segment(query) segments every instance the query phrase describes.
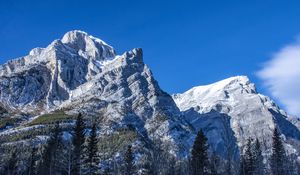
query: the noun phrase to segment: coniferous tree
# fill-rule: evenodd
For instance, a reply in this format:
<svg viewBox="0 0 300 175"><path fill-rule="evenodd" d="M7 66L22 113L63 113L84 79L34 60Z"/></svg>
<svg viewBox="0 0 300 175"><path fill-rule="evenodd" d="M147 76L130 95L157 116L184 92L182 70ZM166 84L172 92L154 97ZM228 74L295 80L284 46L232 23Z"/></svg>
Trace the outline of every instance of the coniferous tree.
<svg viewBox="0 0 300 175"><path fill-rule="evenodd" d="M275 128L273 135L272 156L271 154L271 166L272 174L275 175L281 175L285 174L285 166L286 156L285 151L282 140L281 139L280 134L277 128Z"/></svg>
<svg viewBox="0 0 300 175"><path fill-rule="evenodd" d="M98 144L97 135L97 130L96 123L93 123L92 127L88 140L86 151L87 156L85 161L87 169L87 174L90 175L94 175L99 174L98 165L99 164L98 151L97 142Z"/></svg>
<svg viewBox="0 0 300 175"><path fill-rule="evenodd" d="M134 158L131 145L129 145L126 151L124 156L125 166L125 173L123 174L127 175L131 175L133 174L134 164Z"/></svg>
<svg viewBox="0 0 300 175"><path fill-rule="evenodd" d="M59 170L58 169L59 160L57 158L58 154L60 154L59 145L62 144L61 132L58 121L55 125L55 126L54 130L46 144L44 150L42 154L42 161L40 166L39 167L39 174L50 175L57 174Z"/></svg>
<svg viewBox="0 0 300 175"><path fill-rule="evenodd" d="M243 168L244 166L244 174L247 175L252 175L254 172L254 159L253 152L252 139L250 138L248 138L246 146L246 150L244 155L243 157L244 163Z"/></svg>
<svg viewBox="0 0 300 175"><path fill-rule="evenodd" d="M37 154L37 148L35 147L33 147L31 151L31 153L29 161L28 173L26 174L31 175L37 175L37 169L38 171L37 166L37 159L38 161Z"/></svg>
<svg viewBox="0 0 300 175"><path fill-rule="evenodd" d="M245 175L245 162L244 155L241 155L240 158L240 165L239 169L240 167L239 174L241 175Z"/></svg>
<svg viewBox="0 0 300 175"><path fill-rule="evenodd" d="M167 164L166 173L168 175L176 175L177 171L176 173L176 160L174 156L169 156L168 159L169 160L165 163Z"/></svg>
<svg viewBox="0 0 300 175"><path fill-rule="evenodd" d="M64 143L62 146L61 153L58 158L60 159L60 169L63 175L71 175L72 171L72 167L73 153L73 146L71 140L69 140L65 142Z"/></svg>
<svg viewBox="0 0 300 175"><path fill-rule="evenodd" d="M286 164L285 168L286 174L287 175L296 175L296 174L298 175L296 166L295 162L296 163L295 161L297 161L297 156L293 155L290 155L285 157L287 158L285 165Z"/></svg>
<svg viewBox="0 0 300 175"><path fill-rule="evenodd" d="M79 116L78 114L76 122L74 129L73 138L72 142L73 142L74 149L73 150L73 163L72 174L75 175L81 175L82 159L84 147L85 137L85 124L81 114L79 112Z"/></svg>
<svg viewBox="0 0 300 175"><path fill-rule="evenodd" d="M103 172L103 175L110 175L111 173L111 169L108 167L106 167Z"/></svg>
<svg viewBox="0 0 300 175"><path fill-rule="evenodd" d="M261 145L258 139L256 139L254 146L253 154L254 160L254 174L257 175L261 175L265 174L265 173L264 169L265 170L263 161L263 157L261 147Z"/></svg>
<svg viewBox="0 0 300 175"><path fill-rule="evenodd" d="M15 175L17 172L17 166L18 162L17 151L15 148L11 153L9 159L7 163L7 165L5 169L5 173L3 174L8 175Z"/></svg>
<svg viewBox="0 0 300 175"><path fill-rule="evenodd" d="M202 130L202 128L198 133L194 142L194 143L191 154L191 171L192 175L201 175L209 173L209 164L208 155L207 151L208 151L207 139Z"/></svg>
<svg viewBox="0 0 300 175"><path fill-rule="evenodd" d="M142 159L143 160L139 160L141 161L140 167L137 169L141 170L140 169L142 170L140 174L143 175L150 175L154 174L153 169L153 163L152 152L148 153L150 154L145 154ZM152 149L151 151L153 151Z"/></svg>
<svg viewBox="0 0 300 175"><path fill-rule="evenodd" d="M217 152L213 152L211 157L210 158L210 167L211 175L218 175L218 169L221 167L219 167L220 165L220 161L221 163L220 157L215 153Z"/></svg>

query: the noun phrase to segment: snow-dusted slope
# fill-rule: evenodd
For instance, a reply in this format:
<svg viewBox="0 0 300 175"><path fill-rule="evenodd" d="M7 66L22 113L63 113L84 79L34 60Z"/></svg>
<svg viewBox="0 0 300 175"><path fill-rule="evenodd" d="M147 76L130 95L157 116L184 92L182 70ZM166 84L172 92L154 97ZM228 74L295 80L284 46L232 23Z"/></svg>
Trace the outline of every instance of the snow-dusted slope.
<svg viewBox="0 0 300 175"><path fill-rule="evenodd" d="M101 129L101 133L111 133L121 128L133 128L147 141L160 140L165 146L169 145L169 151L181 155L186 154L189 146L186 141L189 137L190 127L181 115L171 96L161 90L154 79L150 70L143 62L142 53L142 49L134 49L121 55L116 55L114 49L104 42L81 31L72 31L65 34L62 39L56 40L47 47L33 49L28 56L16 59L8 62L0 67L0 106L4 109L16 113L24 113L33 116L59 110L71 114L81 112L85 115L95 117Z"/></svg>
<svg viewBox="0 0 300 175"><path fill-rule="evenodd" d="M239 153L248 137L257 138L262 142L267 155L270 151L272 133L275 126L279 128L285 138L286 146L289 152L298 154L300 141L299 120L291 117L281 110L267 97L257 93L253 84L245 76L233 77L210 85L196 87L182 94L177 94L172 97L160 89L150 70L143 62L143 54L141 49L134 49L118 56L113 48L101 40L89 35L84 32L75 30L67 33L60 39L54 41L45 48L34 48L29 55L10 61L0 66L0 119L18 115L18 120L21 124L16 128L6 128L0 131L0 136L36 129L37 127L26 125L33 118L37 118L42 114L50 113L54 111L62 111L68 114L76 114L80 112L98 122L101 136L105 137L124 129L134 130L139 135L135 143L144 143L139 146L148 148L160 142L163 149L178 156L185 156L189 153L196 131L203 128L207 135L213 151L238 164Z"/></svg>
<svg viewBox="0 0 300 175"><path fill-rule="evenodd" d="M195 87L181 94L173 95L173 99L182 112L184 112L187 119L196 129L204 128L210 141L216 150L222 151L225 142L231 142L227 144L233 144L240 148L242 148L245 144L246 139L250 137L254 139L257 138L262 142L264 147L266 150L266 154L270 152L270 148L272 141L272 135L274 127L278 127L281 131L286 140L286 146L289 152L291 153L300 151L298 146L292 142L300 142L300 132L297 126L298 121L294 120L294 125L290 121L291 117L287 115L284 111L280 110L271 99L256 92L254 84L250 82L246 76L237 76L220 81L210 85ZM238 152L236 148L233 152Z"/></svg>
<svg viewBox="0 0 300 175"><path fill-rule="evenodd" d="M115 52L112 47L100 40L88 35L84 32L80 31L72 31L65 34L61 40L55 40L47 48L36 48L32 50L28 56L23 57L10 61L5 64L0 66L0 100L2 105L11 107L19 110L23 112L30 112L37 111L37 107L41 110L51 110L58 106L64 101L70 99L70 93L81 85L92 79L96 74L100 73L102 64L108 60L115 58Z"/></svg>

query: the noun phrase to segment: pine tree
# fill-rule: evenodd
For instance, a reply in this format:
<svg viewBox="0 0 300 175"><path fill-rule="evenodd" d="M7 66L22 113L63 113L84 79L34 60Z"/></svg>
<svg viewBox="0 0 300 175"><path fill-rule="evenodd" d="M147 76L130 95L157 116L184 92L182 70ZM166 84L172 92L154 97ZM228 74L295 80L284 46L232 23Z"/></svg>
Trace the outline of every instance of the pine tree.
<svg viewBox="0 0 300 175"><path fill-rule="evenodd" d="M271 168L273 175L281 175L285 174L285 166L286 156L282 140L281 139L280 134L277 128L275 128L273 135L272 155L271 158Z"/></svg>
<svg viewBox="0 0 300 175"><path fill-rule="evenodd" d="M252 175L254 172L254 158L253 154L252 139L250 138L248 138L246 146L246 150L244 156L243 155L244 161L244 171L245 175Z"/></svg>
<svg viewBox="0 0 300 175"><path fill-rule="evenodd" d="M245 175L245 162L244 155L241 155L240 158L240 165L239 169L240 167L239 174L241 175Z"/></svg>
<svg viewBox="0 0 300 175"><path fill-rule="evenodd" d="M123 174L127 175L131 175L133 174L134 162L133 163L134 159L134 158L131 145L129 145L126 151L124 156L125 166L125 173Z"/></svg>
<svg viewBox="0 0 300 175"><path fill-rule="evenodd" d="M89 138L88 137L88 141L86 151L87 157L85 162L87 167L87 174L90 175L94 175L99 174L98 166L99 162L99 159L97 155L98 154L98 150L97 143L98 143L97 136L97 132L96 123L93 123Z"/></svg>
<svg viewBox="0 0 300 175"><path fill-rule="evenodd" d="M192 175L200 175L207 174L209 171L209 164L208 155L207 151L208 151L207 139L202 130L202 128L198 133L194 142L194 143L191 154L191 167Z"/></svg>
<svg viewBox="0 0 300 175"><path fill-rule="evenodd" d="M31 175L37 175L37 159L38 161L37 154L37 148L35 147L33 147L31 151L31 153L29 162L28 173L26 174Z"/></svg>
<svg viewBox="0 0 300 175"><path fill-rule="evenodd" d="M71 140L69 140L63 143L61 150L61 154L57 157L60 159L60 169L63 175L71 175L73 155L73 146Z"/></svg>
<svg viewBox="0 0 300 175"><path fill-rule="evenodd" d="M264 169L265 170L263 161L263 157L261 147L261 145L258 139L256 139L254 146L253 154L254 160L254 174L257 175L261 175L265 174L265 173Z"/></svg>
<svg viewBox="0 0 300 175"><path fill-rule="evenodd" d="M220 157L215 153L217 152L213 152L211 157L210 158L210 167L211 175L217 175L218 173L218 169L221 167L219 167L220 165L220 161L221 163Z"/></svg>
<svg viewBox="0 0 300 175"><path fill-rule="evenodd" d="M17 166L18 162L17 151L15 148L14 151L13 149L10 155L10 157L7 163L7 165L5 169L5 174L8 175L15 175L17 172Z"/></svg>
<svg viewBox="0 0 300 175"><path fill-rule="evenodd" d="M39 174L50 175L57 174L59 170L57 168L59 161L57 158L58 154L60 154L59 145L62 144L61 132L58 121L56 122L53 133L51 135L45 146L44 150L42 154L42 160L41 164L39 168Z"/></svg>
<svg viewBox="0 0 300 175"><path fill-rule="evenodd" d="M73 163L72 174L75 175L81 175L82 157L84 148L85 136L85 124L83 120L82 116L79 112L79 114L77 117L76 123L74 129L73 138L72 142L73 142L74 149L73 150Z"/></svg>

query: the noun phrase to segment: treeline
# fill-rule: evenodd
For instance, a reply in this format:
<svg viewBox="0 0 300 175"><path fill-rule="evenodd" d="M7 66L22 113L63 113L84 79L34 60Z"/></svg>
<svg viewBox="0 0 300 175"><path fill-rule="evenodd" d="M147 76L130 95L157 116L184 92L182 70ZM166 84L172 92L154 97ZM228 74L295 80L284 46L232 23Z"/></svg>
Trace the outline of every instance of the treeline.
<svg viewBox="0 0 300 175"><path fill-rule="evenodd" d="M253 140L252 138L248 138L247 141L244 152L241 156L240 174L245 175L262 175L266 174L279 175L300 175L300 164L295 155L288 155L285 150L280 134L277 128L275 128L273 134L272 141L273 139L272 146L272 153L268 160L264 160L264 156L263 156L261 148L261 144L258 139Z"/></svg>
<svg viewBox="0 0 300 175"><path fill-rule="evenodd" d="M79 114L76 121L75 127L73 128L71 140L67 141L63 140L63 133L57 121L49 139L47 139L47 143L42 146L38 144L33 146L29 154L26 159L17 156L25 154L22 149L15 148L10 151L8 156L3 155L1 158L1 174L6 175L26 174L29 175L66 175L97 174L98 172L99 159L97 155L98 150L97 141L97 131L96 124L94 123L88 136L85 124L81 115Z"/></svg>
<svg viewBox="0 0 300 175"><path fill-rule="evenodd" d="M272 153L269 159L264 159L265 155L263 155L260 140L248 138L245 148L241 151L240 160L240 165L234 166L232 160L227 160L210 151L207 138L202 130L197 133L189 158L179 159L168 152L167 148L162 146L158 141L154 142L146 157L141 158L142 156L134 152L133 145L128 144L124 150L118 153L120 157L114 158L109 158L103 161L100 156L103 152L99 146L99 142L101 142L97 136L97 126L95 122L88 128L81 114L79 114L70 135L66 134L61 128L60 124L56 123L46 143L42 144L32 144L23 148L17 147L9 148L5 151L1 148L0 174L3 175L98 175L110 175L120 174L125 175L141 174L181 175L229 175L233 174L250 175L261 175L265 174L282 175L295 175L300 174L297 158L288 156L285 151L278 129L274 130L273 138Z"/></svg>

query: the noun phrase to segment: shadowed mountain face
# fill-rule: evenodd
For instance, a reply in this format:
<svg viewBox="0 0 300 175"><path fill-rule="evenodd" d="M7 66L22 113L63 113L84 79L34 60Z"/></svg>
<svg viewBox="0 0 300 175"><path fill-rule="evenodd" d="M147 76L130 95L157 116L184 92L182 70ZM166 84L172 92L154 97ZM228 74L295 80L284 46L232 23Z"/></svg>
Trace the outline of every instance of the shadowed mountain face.
<svg viewBox="0 0 300 175"><path fill-rule="evenodd" d="M65 34L62 39L56 40L45 48L34 48L29 55L8 62L0 67L0 111L1 119L9 119L18 116L18 124L11 127L7 127L0 131L0 137L30 130L35 126L45 127L36 121L47 114L60 113L54 117L60 117L62 111L65 115L74 115L80 112L92 120L96 120L100 130L98 134L102 137L125 128L135 131L138 135L137 139L132 141L139 145L140 150L151 147L151 143L161 143L165 151L180 157L184 157L188 155L195 136L196 131L202 128L207 136L212 150L216 152L223 157L238 162L239 155L248 137L257 138L262 142L266 154L270 153L273 129L277 126L281 131L285 139L287 150L298 155L296 146L299 142L299 121L289 116L281 110L267 97L257 93L254 86L246 76L233 77L211 85L196 87L184 93L171 96L160 89L150 70L143 62L143 54L141 49L134 49L118 56L112 47L101 40L80 31L72 31ZM55 116L51 115L46 115L49 120Z"/></svg>

